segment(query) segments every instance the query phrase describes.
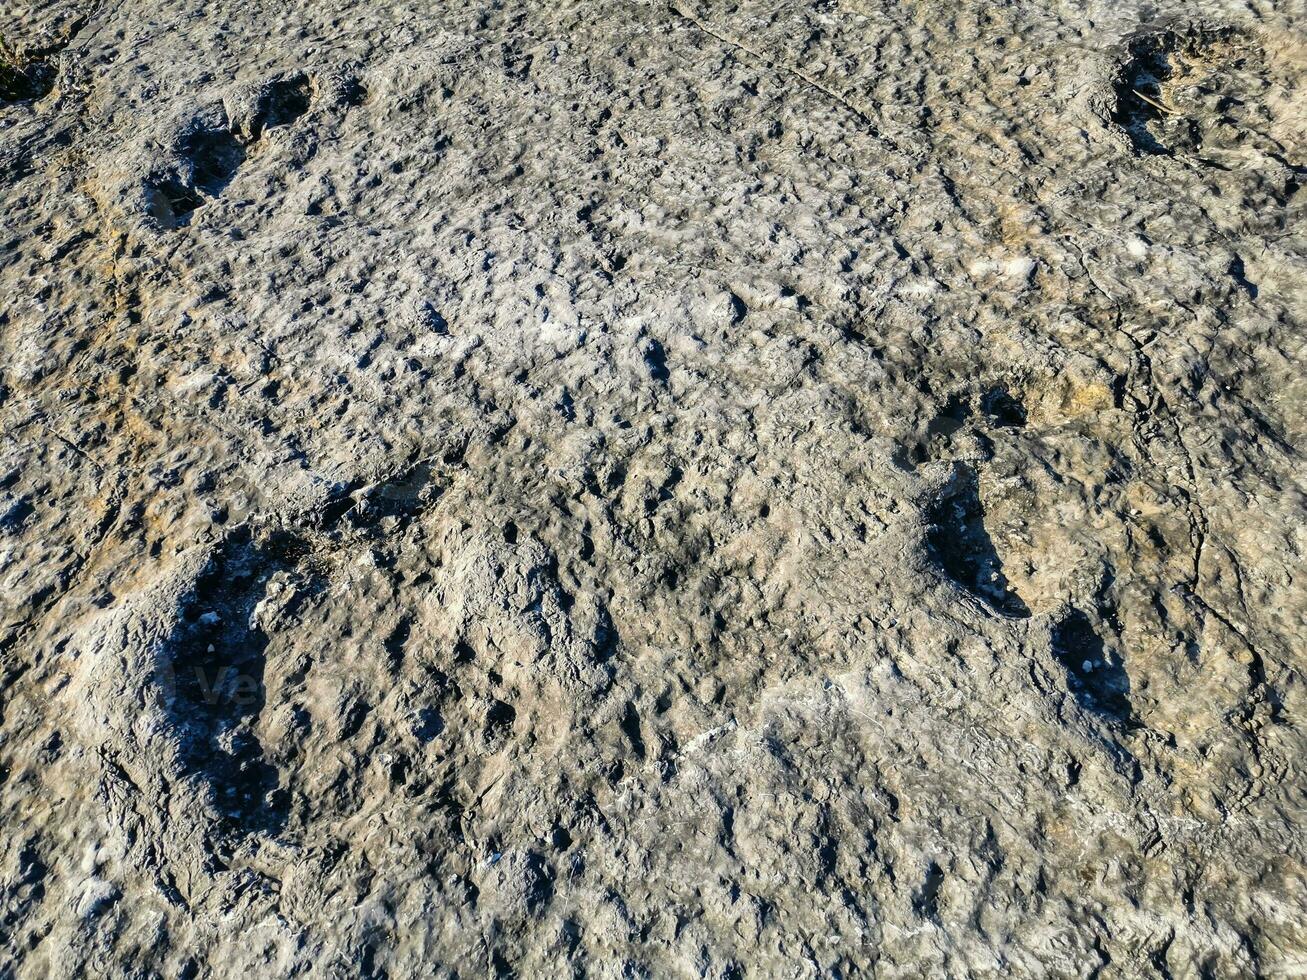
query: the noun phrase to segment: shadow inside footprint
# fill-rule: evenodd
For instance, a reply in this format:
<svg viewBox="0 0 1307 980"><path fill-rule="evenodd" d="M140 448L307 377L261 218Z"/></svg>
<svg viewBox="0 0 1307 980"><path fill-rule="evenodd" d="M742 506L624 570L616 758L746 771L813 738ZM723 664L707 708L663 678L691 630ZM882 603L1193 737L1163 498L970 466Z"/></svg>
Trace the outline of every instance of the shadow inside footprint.
<svg viewBox="0 0 1307 980"><path fill-rule="evenodd" d="M252 116L239 123L229 121L224 127L195 130L183 139L179 148L183 172L152 182L147 188L149 213L166 229L188 225L195 211L224 193L248 158L251 148L260 141L268 130L292 124L309 110L312 98L312 86L307 76L297 75L268 85L261 95Z"/></svg>
<svg viewBox="0 0 1307 980"><path fill-rule="evenodd" d="M1017 618L1029 617L1030 609L1009 585L1003 573L1002 564L984 523L984 512L974 471L963 467L947 492L931 510L928 516L927 543L938 564L951 579L1002 615Z"/></svg>
<svg viewBox="0 0 1307 980"><path fill-rule="evenodd" d="M272 83L267 87L259 101L252 138L258 139L264 130L292 124L309 110L312 99L312 87L308 78L302 74Z"/></svg>
<svg viewBox="0 0 1307 980"><path fill-rule="evenodd" d="M194 133L183 143L183 152L191 165L193 186L208 197L217 197L225 190L247 157L246 148L236 136L227 130Z"/></svg>
<svg viewBox="0 0 1307 980"><path fill-rule="evenodd" d="M42 98L52 91L56 78L56 72L53 66L43 61L36 61L23 64L6 57L0 49L0 103L11 103L29 101Z"/></svg>
<svg viewBox="0 0 1307 980"><path fill-rule="evenodd" d="M279 773L265 755L256 729L267 698L264 677L268 637L255 620L254 610L265 594L269 575L294 566L295 542L274 541L257 546L246 537L229 540L196 583L171 644L171 656L161 681L170 695L174 723L182 739L187 772L201 776L213 789L215 803L229 828L239 833L280 830L288 811L286 793L279 788Z"/></svg>
<svg viewBox="0 0 1307 980"><path fill-rule="evenodd" d="M1130 689L1130 680L1122 662L1108 653L1086 613L1073 608L1054 628L1052 636L1053 653L1066 671L1068 686L1079 704L1087 710L1119 720L1129 720L1131 708L1127 695Z"/></svg>
<svg viewBox="0 0 1307 980"><path fill-rule="evenodd" d="M982 398L982 408L992 425L1001 428L1022 428L1027 424L1028 418L1026 409L1023 403L1018 397L1014 396L1004 386L996 386L988 391Z"/></svg>
<svg viewBox="0 0 1307 980"><path fill-rule="evenodd" d="M150 212L164 227L182 227L189 223L194 212L211 199L221 195L246 159L247 151L241 140L227 129L194 132L182 142L181 152L189 173L183 178L171 178L156 182L149 188Z"/></svg>
<svg viewBox="0 0 1307 980"><path fill-rule="evenodd" d="M1114 121L1122 128L1138 151L1149 155L1169 155L1171 150L1158 139L1151 128L1166 119L1162 104L1162 85L1171 75L1170 56L1178 42L1173 34L1159 32L1141 35L1130 42L1127 57L1114 84L1116 106L1113 115Z"/></svg>

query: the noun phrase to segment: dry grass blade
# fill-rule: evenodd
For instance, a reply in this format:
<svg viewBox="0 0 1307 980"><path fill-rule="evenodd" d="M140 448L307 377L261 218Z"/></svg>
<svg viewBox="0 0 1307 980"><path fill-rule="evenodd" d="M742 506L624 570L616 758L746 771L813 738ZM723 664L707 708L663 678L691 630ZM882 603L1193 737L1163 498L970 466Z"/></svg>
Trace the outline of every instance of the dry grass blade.
<svg viewBox="0 0 1307 980"><path fill-rule="evenodd" d="M1138 91L1138 89L1131 89L1134 95L1146 103L1160 111L1170 115L1176 115L1181 114L1176 110L1172 109Z"/></svg>

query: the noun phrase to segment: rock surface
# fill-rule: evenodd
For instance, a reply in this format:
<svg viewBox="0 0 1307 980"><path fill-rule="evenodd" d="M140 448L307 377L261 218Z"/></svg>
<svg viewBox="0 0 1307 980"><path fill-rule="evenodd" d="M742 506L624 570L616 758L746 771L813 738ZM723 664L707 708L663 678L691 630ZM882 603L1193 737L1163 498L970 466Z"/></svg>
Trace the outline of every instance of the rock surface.
<svg viewBox="0 0 1307 980"><path fill-rule="evenodd" d="M929 0L416 3L411 0L49 0L3 7L0 85L0 345L0 977L814 976L1301 976L1307 969L1304 762L1304 319L1307 315L1307 16L1301 4L1230 0L957 3Z"/></svg>

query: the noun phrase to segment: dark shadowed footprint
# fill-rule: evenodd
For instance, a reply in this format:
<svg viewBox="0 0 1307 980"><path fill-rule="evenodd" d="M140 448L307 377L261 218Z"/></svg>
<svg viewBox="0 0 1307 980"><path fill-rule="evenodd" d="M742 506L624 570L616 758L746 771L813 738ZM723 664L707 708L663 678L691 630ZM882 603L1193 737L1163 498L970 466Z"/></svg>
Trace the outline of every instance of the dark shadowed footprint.
<svg viewBox="0 0 1307 980"><path fill-rule="evenodd" d="M10 55L0 41L0 103L6 104L30 101L42 98L52 91L56 78L56 70L48 62L39 60L24 62Z"/></svg>
<svg viewBox="0 0 1307 980"><path fill-rule="evenodd" d="M227 130L194 132L183 141L182 152L191 169L189 180L177 179L161 183L154 188L162 198L173 226L188 224L191 214L208 200L220 196L235 175L246 158L245 145Z"/></svg>
<svg viewBox="0 0 1307 980"><path fill-rule="evenodd" d="M1002 428L1023 428L1027 422L1027 411L1020 398L1012 395L1006 387L996 386L985 393L981 400L981 406L991 425Z"/></svg>
<svg viewBox="0 0 1307 980"><path fill-rule="evenodd" d="M1087 710L1121 721L1130 720L1131 708L1128 698L1130 682L1122 662L1107 651L1102 640L1096 633L1088 616L1080 610L1072 609L1053 629L1052 640L1053 652L1066 671L1069 689L1080 705Z"/></svg>
<svg viewBox="0 0 1307 980"><path fill-rule="evenodd" d="M1278 107L1295 101L1275 97L1275 91L1293 83L1277 76L1274 67L1254 38L1235 28L1180 24L1162 28L1146 28L1128 40L1113 85L1115 103L1113 117L1140 154L1185 157L1225 173L1237 159L1239 166L1279 173L1273 182L1288 181L1272 195L1283 202L1307 174L1298 139L1299 126Z"/></svg>
<svg viewBox="0 0 1307 980"><path fill-rule="evenodd" d="M307 76L297 75L290 78L277 81L267 87L258 100L258 105L252 124L250 136L251 140L258 140L265 130L293 124L309 110L312 100L312 86Z"/></svg>
<svg viewBox="0 0 1307 980"><path fill-rule="evenodd" d="M934 559L948 577L1002 615L1017 618L1029 617L1031 611L1008 583L1003 573L1002 564L984 523L984 509L978 493L978 482L975 472L967 467L961 467L952 483L928 514L927 543Z"/></svg>
<svg viewBox="0 0 1307 980"><path fill-rule="evenodd" d="M296 539L281 536L257 544L244 534L227 541L195 584L169 646L170 657L159 678L171 704L173 722L182 740L185 769L211 785L215 804L231 830L240 833L280 830L287 817L287 801L276 768L266 759L256 728L266 700L264 674L268 637L254 620L254 610L267 591L269 575L296 567L301 546Z"/></svg>
<svg viewBox="0 0 1307 980"><path fill-rule="evenodd" d="M214 129L200 129L185 135L180 146L183 172L152 182L147 189L149 212L163 228L174 228L187 225L196 211L210 201L221 197L244 163L252 150L268 130L292 124L308 111L312 97L311 84L306 76L299 75L270 84L259 96L254 112L248 120Z"/></svg>

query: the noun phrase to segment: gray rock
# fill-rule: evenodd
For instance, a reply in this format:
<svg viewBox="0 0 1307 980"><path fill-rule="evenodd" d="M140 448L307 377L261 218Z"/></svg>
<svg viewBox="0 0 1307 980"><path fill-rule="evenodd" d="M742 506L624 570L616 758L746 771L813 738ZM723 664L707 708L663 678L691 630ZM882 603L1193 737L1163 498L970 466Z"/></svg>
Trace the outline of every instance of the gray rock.
<svg viewBox="0 0 1307 980"><path fill-rule="evenodd" d="M922 976L1300 976L1307 963L1303 773L1303 224L1307 65L1301 5L1213 0L1135 4L744 3L443 5L54 0L0 11L0 229L0 585L0 976Z"/></svg>

